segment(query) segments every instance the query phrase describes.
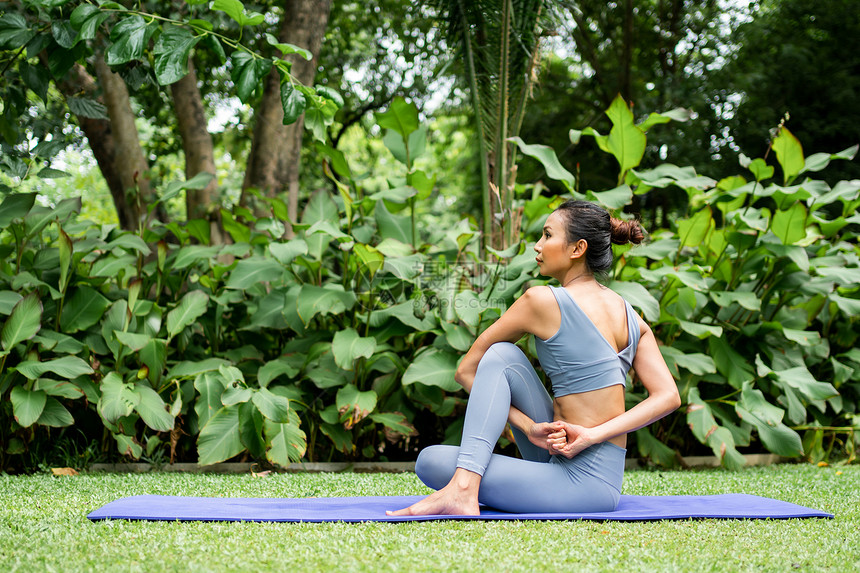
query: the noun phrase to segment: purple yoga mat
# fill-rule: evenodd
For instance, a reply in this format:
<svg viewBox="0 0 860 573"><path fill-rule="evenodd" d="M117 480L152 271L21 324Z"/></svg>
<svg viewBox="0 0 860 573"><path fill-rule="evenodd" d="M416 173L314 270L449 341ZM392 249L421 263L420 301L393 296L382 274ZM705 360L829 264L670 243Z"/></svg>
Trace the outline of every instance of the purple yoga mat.
<svg viewBox="0 0 860 573"><path fill-rule="evenodd" d="M668 519L705 518L745 518L749 519L820 517L833 518L832 514L783 501L746 494L722 494L702 496L638 496L622 495L618 508L611 512L581 513L507 513L483 507L480 516L439 516L393 517L385 515L385 511L404 508L424 496L338 497L322 498L224 498L145 495L122 498L107 504L86 516L91 520L113 519L187 521L355 522L372 521L388 522L449 519L492 520L585 520L608 521L644 521Z"/></svg>

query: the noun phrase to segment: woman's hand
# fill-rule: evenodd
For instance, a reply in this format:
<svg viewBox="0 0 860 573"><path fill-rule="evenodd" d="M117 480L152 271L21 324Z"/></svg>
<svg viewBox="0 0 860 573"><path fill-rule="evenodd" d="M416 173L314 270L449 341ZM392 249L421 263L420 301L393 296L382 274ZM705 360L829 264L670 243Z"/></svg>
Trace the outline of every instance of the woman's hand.
<svg viewBox="0 0 860 573"><path fill-rule="evenodd" d="M549 441L552 445L549 449L550 453L562 455L570 459L576 455L597 442L592 435L591 429L561 421L553 423L561 425L560 432L550 436Z"/></svg>
<svg viewBox="0 0 860 573"><path fill-rule="evenodd" d="M547 450L551 453L555 453L554 448L555 445L563 445L566 440L566 435L562 426L563 422L558 421L554 422L535 423L530 426L527 436L530 442L537 446Z"/></svg>

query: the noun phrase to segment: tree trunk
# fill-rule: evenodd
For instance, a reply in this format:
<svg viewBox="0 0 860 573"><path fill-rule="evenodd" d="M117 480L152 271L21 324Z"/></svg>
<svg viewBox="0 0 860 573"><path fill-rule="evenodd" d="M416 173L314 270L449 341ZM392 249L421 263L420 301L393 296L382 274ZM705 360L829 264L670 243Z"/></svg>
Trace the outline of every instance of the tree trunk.
<svg viewBox="0 0 860 573"><path fill-rule="evenodd" d="M190 179L200 173L204 172L216 175L212 137L208 130L201 94L198 88L196 70L193 62L189 57L188 64L188 74L170 86L180 135L182 139L185 158L185 171L186 179ZM217 214L220 203L217 193L217 182L214 178L205 189L186 189L186 219L204 219L210 222L210 243L215 244L223 244L223 235L217 220Z"/></svg>
<svg viewBox="0 0 860 573"><path fill-rule="evenodd" d="M102 56L98 55L95 59L95 66L103 92L104 102L108 111L114 143L114 166L119 176L124 191L132 190L133 201L138 202L141 216L145 213L148 205L154 204L156 198L151 188L148 173L148 164L142 150L127 87L123 79L108 67ZM167 219L162 206L157 205L155 216L162 221Z"/></svg>
<svg viewBox="0 0 860 573"><path fill-rule="evenodd" d="M283 110L280 97L280 77L274 69L267 78L261 103L255 118L255 129L243 187L243 204L249 201L247 190L255 188L266 197L274 197L283 192L288 191L288 211L291 220L297 221L300 161L303 132L303 116L290 126L283 126ZM287 0L279 32L279 41L296 45L308 49L314 56L309 62L294 55L287 58L293 61L292 75L298 81L306 85L313 83L321 45L325 32L331 7L331 0ZM294 235L291 229L287 229L288 238Z"/></svg>
<svg viewBox="0 0 860 573"><path fill-rule="evenodd" d="M115 151L111 124L108 119L99 119L77 116L77 122L84 133L111 194L121 228L125 230L136 230L140 216L137 203L129 201L125 193L125 188L115 165L114 155ZM101 101L96 95L97 89L96 81L81 64L75 63L65 77L57 82L57 87L66 98L82 94L91 99Z"/></svg>

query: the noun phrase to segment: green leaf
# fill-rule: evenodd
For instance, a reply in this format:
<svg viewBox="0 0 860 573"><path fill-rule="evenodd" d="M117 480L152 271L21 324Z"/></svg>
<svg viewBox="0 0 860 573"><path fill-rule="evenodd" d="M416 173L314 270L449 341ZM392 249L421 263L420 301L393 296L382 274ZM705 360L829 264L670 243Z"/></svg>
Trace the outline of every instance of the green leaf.
<svg viewBox="0 0 860 573"><path fill-rule="evenodd" d="M84 3L77 6L70 15L70 22L73 28L79 32L75 43L82 41L95 39L98 29L105 20L109 18L109 14L100 10L98 6Z"/></svg>
<svg viewBox="0 0 860 573"><path fill-rule="evenodd" d="M659 303L655 297L641 284L637 282L621 281L611 281L607 286L625 299L633 306L640 309L647 320L653 322L658 320L660 316L660 310Z"/></svg>
<svg viewBox="0 0 860 573"><path fill-rule="evenodd" d="M281 101L284 113L283 120L283 125L288 125L296 122L306 109L307 103L305 97L300 91L296 90L290 80L282 81L280 89L281 95Z"/></svg>
<svg viewBox="0 0 860 573"><path fill-rule="evenodd" d="M399 413L373 413L368 417L374 422L378 424L382 424L391 431L404 436L414 435L416 431L414 426L409 422L403 414Z"/></svg>
<svg viewBox="0 0 860 573"><path fill-rule="evenodd" d="M10 397L13 408L13 414L16 421L23 427L29 427L38 420L44 410L47 399L47 394L42 390L33 391L27 390L20 386L16 386L11 389Z"/></svg>
<svg viewBox="0 0 860 573"><path fill-rule="evenodd" d="M56 396L71 399L77 399L85 396L82 389L72 383L49 379L38 379L32 389L45 391L48 396Z"/></svg>
<svg viewBox="0 0 860 573"><path fill-rule="evenodd" d="M810 401L828 400L840 394L832 384L816 380L805 366L800 366L784 370L774 372L777 380L781 383L797 390Z"/></svg>
<svg viewBox="0 0 860 573"><path fill-rule="evenodd" d="M149 370L148 379L154 383L158 383L161 379L161 375L166 365L167 351L167 344L166 340L160 339L151 339L139 352L141 362L146 365Z"/></svg>
<svg viewBox="0 0 860 573"><path fill-rule="evenodd" d="M222 407L208 420L201 430L197 440L198 450L198 464L202 466L223 462L241 453L245 448L240 438L239 425L238 406Z"/></svg>
<svg viewBox="0 0 860 573"><path fill-rule="evenodd" d="M610 105L606 112L613 125L607 140L608 151L617 159L622 174L639 165L644 154L646 143L645 133L635 124L633 115L623 98L619 94Z"/></svg>
<svg viewBox="0 0 860 573"><path fill-rule="evenodd" d="M727 341L723 338L712 336L708 338L709 355L713 358L719 373L725 376L730 385L735 388L741 388L744 383L753 379L753 369L742 356L729 345Z"/></svg>
<svg viewBox="0 0 860 573"><path fill-rule="evenodd" d="M546 171L547 176L555 180L566 182L569 188L573 188L575 184L575 177L561 165L553 149L547 146L536 144L527 144L519 137L512 137L507 140L516 144L522 153L539 161Z"/></svg>
<svg viewBox="0 0 860 573"><path fill-rule="evenodd" d="M97 277L104 277L111 278L119 276L125 270L127 275L133 273L137 259L135 255L110 256L100 259L93 264L91 271L91 275Z"/></svg>
<svg viewBox="0 0 860 573"><path fill-rule="evenodd" d="M312 53L308 50L289 43L281 43L272 35L267 33L265 36L268 43L278 49L284 55L296 54L303 58L307 61L311 61L313 57Z"/></svg>
<svg viewBox="0 0 860 573"><path fill-rule="evenodd" d="M95 290L87 286L80 286L75 291L71 298L67 299L60 318L60 327L64 333L69 334L86 329L95 324L100 320L106 310L110 305L110 301Z"/></svg>
<svg viewBox="0 0 860 573"><path fill-rule="evenodd" d="M140 397L135 409L148 427L156 431L165 432L171 431L174 427L174 418L168 410L168 407L156 391L144 384L139 383L135 385L134 392Z"/></svg>
<svg viewBox="0 0 860 573"><path fill-rule="evenodd" d="M710 207L705 207L697 212L693 217L686 219L678 220L678 235L681 240L681 246L697 247L702 243L714 224L712 213Z"/></svg>
<svg viewBox="0 0 860 573"><path fill-rule="evenodd" d="M0 291L0 314L8 316L12 311L18 302L23 299L23 296L18 293L13 291L6 290L4 291Z"/></svg>
<svg viewBox="0 0 860 573"><path fill-rule="evenodd" d="M55 398L49 397L46 402L43 410L37 421L38 424L51 427L65 427L73 425L76 422L70 412Z"/></svg>
<svg viewBox="0 0 860 573"><path fill-rule="evenodd" d="M306 450L306 434L300 429L298 417L291 417L290 423L276 423L264 418L264 429L268 444L266 456L270 462L286 467L291 461L296 462L300 461Z"/></svg>
<svg viewBox="0 0 860 573"><path fill-rule="evenodd" d="M287 359L283 357L268 362L259 368L257 376L258 384L262 387L267 387L270 382L285 373L289 378L293 378L299 373L299 369Z"/></svg>
<svg viewBox="0 0 860 573"><path fill-rule="evenodd" d="M70 111L76 116L91 119L108 120L107 109L102 103L94 100L82 97L69 97L65 99Z"/></svg>
<svg viewBox="0 0 860 573"><path fill-rule="evenodd" d="M355 294L351 292L345 292L341 286L329 284L322 287L306 284L301 287L297 301L297 309L299 316L305 325L309 324L312 318L318 314L340 314L352 308L356 300Z"/></svg>
<svg viewBox="0 0 860 573"><path fill-rule="evenodd" d="M142 60L148 37L146 23L142 16L134 15L121 19L111 30L110 36L112 43L105 52L106 63L110 66L115 66L135 60Z"/></svg>
<svg viewBox="0 0 860 573"><path fill-rule="evenodd" d="M0 16L0 50L17 50L29 43L32 38L36 35L29 27L26 19L20 14L12 12L8 12Z"/></svg>
<svg viewBox="0 0 860 573"><path fill-rule="evenodd" d="M205 426L209 419L222 408L221 396L225 389L225 383L220 374L216 372L208 371L197 375L194 383L194 387L200 395L195 403L194 409L198 417L199 426Z"/></svg>
<svg viewBox="0 0 860 573"><path fill-rule="evenodd" d="M375 337L361 337L355 329L349 328L336 332L332 341L332 351L336 364L341 368L348 371L352 371L356 362L360 357L369 358L373 355L377 346Z"/></svg>
<svg viewBox="0 0 860 573"><path fill-rule="evenodd" d="M93 370L88 363L76 356L67 355L62 357L47 361L26 361L19 363L16 367L17 372L32 380L37 379L45 373L50 372L66 379L73 379L86 374L93 374Z"/></svg>
<svg viewBox="0 0 860 573"><path fill-rule="evenodd" d="M382 201L378 201L374 210L379 234L382 239L394 239L407 244L412 244L412 229L410 217L393 215L387 209Z"/></svg>
<svg viewBox="0 0 860 573"><path fill-rule="evenodd" d="M635 431L636 441L640 455L649 459L656 464L665 467L672 467L676 466L678 462L676 452L661 442L651 434L649 429L646 427Z"/></svg>
<svg viewBox="0 0 860 573"><path fill-rule="evenodd" d="M191 51L201 38L200 36L195 36L186 28L171 25L165 26L153 49L154 60L154 68L156 79L160 85L168 85L176 82L183 78L188 72L187 62Z"/></svg>
<svg viewBox="0 0 860 573"><path fill-rule="evenodd" d="M32 209L36 199L37 193L18 193L7 195L0 206L0 232L16 219L23 219Z"/></svg>
<svg viewBox="0 0 860 573"><path fill-rule="evenodd" d="M41 330L41 320L43 307L35 290L15 303L9 316L0 332L0 338L3 350L7 353L20 342L31 339Z"/></svg>
<svg viewBox="0 0 860 573"><path fill-rule="evenodd" d="M230 406L236 404L244 403L250 401L253 393L251 389L243 386L237 386L230 384L224 391L221 396L221 401L224 406Z"/></svg>
<svg viewBox="0 0 860 573"><path fill-rule="evenodd" d="M239 261L226 282L225 287L229 289L239 289L244 290L258 283L265 282L276 282L281 280L284 274L285 270L282 264L277 261L271 259L260 257L251 257Z"/></svg>
<svg viewBox="0 0 860 573"><path fill-rule="evenodd" d="M725 307L729 306L734 303L739 304L743 308L754 311L760 311L761 307L761 301L754 292L740 291L711 291L708 293L718 305Z"/></svg>
<svg viewBox="0 0 860 573"><path fill-rule="evenodd" d="M774 168L766 164L764 160L760 158L757 158L750 163L748 167L750 171L754 174L756 181L760 182L771 178L774 173Z"/></svg>
<svg viewBox="0 0 860 573"><path fill-rule="evenodd" d="M679 324L682 330L700 339L703 339L712 336L718 337L722 336L723 331L722 327L718 326L696 323L686 321L678 319Z"/></svg>
<svg viewBox="0 0 860 573"><path fill-rule="evenodd" d="M610 210L616 210L621 208L630 203L633 196L633 191L627 184L623 184L613 189L602 192L587 191L586 196L588 200L597 202L604 207Z"/></svg>
<svg viewBox="0 0 860 573"><path fill-rule="evenodd" d="M114 424L121 418L130 415L140 400L140 395L134 392L129 384L124 383L117 373L111 371L101 382L99 386L101 393L98 403L97 409L102 418L109 423Z"/></svg>
<svg viewBox="0 0 860 573"><path fill-rule="evenodd" d="M264 22L264 16L256 12L246 12L243 3L238 0L215 0L211 5L211 9L225 12L231 18L241 26L255 26Z"/></svg>
<svg viewBox="0 0 860 573"><path fill-rule="evenodd" d="M675 121L686 122L691 118L691 111L683 108L674 108L676 109L661 113L652 113L641 123L637 125L641 131L646 132L655 125L667 123L674 120Z"/></svg>
<svg viewBox="0 0 860 573"><path fill-rule="evenodd" d="M336 405L340 416L339 419L344 424L344 428L349 430L369 415L375 409L377 402L377 394L373 391L360 391L354 384L348 384L338 390L336 397Z"/></svg>
<svg viewBox="0 0 860 573"><path fill-rule="evenodd" d="M59 46L66 49L70 49L76 44L76 33L69 21L61 20L53 20L51 26L52 36Z"/></svg>
<svg viewBox="0 0 860 573"><path fill-rule="evenodd" d="M238 410L239 426L239 434L242 445L256 458L262 458L265 454L265 443L263 439L263 417L252 402L248 401L239 404Z"/></svg>
<svg viewBox="0 0 860 573"><path fill-rule="evenodd" d="M772 146L776 154L778 161L783 169L784 181L787 182L792 179L802 171L805 165L805 160L801 144L797 139L788 129L783 126L774 140Z"/></svg>
<svg viewBox="0 0 860 573"><path fill-rule="evenodd" d="M252 400L254 404L266 418L278 423L285 423L289 422L289 415L290 411L289 400L285 397L274 394L265 387L262 387L257 391L253 393Z"/></svg>
<svg viewBox="0 0 860 573"><path fill-rule="evenodd" d="M806 208L801 202L797 202L789 210L779 210L774 213L772 221L772 230L784 245L792 245L806 237L806 223L807 213Z"/></svg>
<svg viewBox="0 0 860 573"><path fill-rule="evenodd" d="M399 96L394 99L386 112L376 113L377 122L380 127L392 130L397 133L405 140L407 139L410 134L419 128L419 119L417 107L413 104L408 102L403 98Z"/></svg>
<svg viewBox="0 0 860 573"><path fill-rule="evenodd" d="M437 386L447 391L454 392L461 388L454 378L459 357L452 353L431 347L419 353L404 373L402 381L402 385L409 385L418 382L425 385Z"/></svg>
<svg viewBox="0 0 860 573"><path fill-rule="evenodd" d="M237 50L232 53L230 58L232 63L231 77L236 87L238 97L244 104L248 101L253 93L261 84L262 80L269 72L272 66L272 61L269 59L261 59L245 51Z"/></svg>
<svg viewBox="0 0 860 573"><path fill-rule="evenodd" d="M230 366L229 362L220 358L211 358L200 361L184 361L177 364L167 373L167 377L172 379L176 378L180 379L199 375L206 372L215 371L219 370L223 366Z"/></svg>
<svg viewBox="0 0 860 573"><path fill-rule="evenodd" d="M205 292L198 290L188 292L182 299L177 306L167 314L166 324L169 336L174 337L186 327L194 322L207 311L209 297Z"/></svg>
<svg viewBox="0 0 860 573"><path fill-rule="evenodd" d="M688 393L686 415L687 423L697 440L706 445L709 436L718 429L717 423L713 416L709 405L700 397L698 388L692 387Z"/></svg>

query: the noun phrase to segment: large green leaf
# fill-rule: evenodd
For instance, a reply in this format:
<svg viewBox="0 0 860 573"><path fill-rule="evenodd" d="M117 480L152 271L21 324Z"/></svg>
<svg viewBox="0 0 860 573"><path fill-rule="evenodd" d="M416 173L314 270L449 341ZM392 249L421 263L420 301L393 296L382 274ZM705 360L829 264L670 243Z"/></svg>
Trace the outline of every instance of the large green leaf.
<svg viewBox="0 0 860 573"><path fill-rule="evenodd" d="M840 394L833 385L829 383L816 380L805 366L800 366L785 370L773 372L779 382L797 390L809 400L814 401L827 400Z"/></svg>
<svg viewBox="0 0 860 573"><path fill-rule="evenodd" d="M356 300L355 294L345 291L338 285L328 285L321 287L306 284L301 287L297 301L297 311L302 321L306 326L316 314L340 314L353 307Z"/></svg>
<svg viewBox="0 0 860 573"><path fill-rule="evenodd" d="M283 117L283 124L288 125L295 123L304 112L306 108L307 104L306 98L300 91L295 89L293 85L288 79L281 82L281 101L284 114Z"/></svg>
<svg viewBox="0 0 860 573"><path fill-rule="evenodd" d="M31 339L40 331L43 306L35 291L22 298L15 303L9 316L0 332L0 339L4 353L8 353L15 346L22 341Z"/></svg>
<svg viewBox="0 0 860 573"><path fill-rule="evenodd" d="M654 297L643 285L637 282L623 281L611 281L607 286L620 295L633 306L640 309L648 321L657 321L660 316L659 302Z"/></svg>
<svg viewBox="0 0 860 573"><path fill-rule="evenodd" d="M135 408L141 418L147 426L156 431L165 432L171 431L174 427L174 417L169 413L169 408L155 390L144 384L139 383L135 385L134 392L141 398Z"/></svg>
<svg viewBox="0 0 860 573"><path fill-rule="evenodd" d="M376 407L377 401L377 394L373 390L365 391L360 391L354 384L348 384L338 390L336 397L336 404L339 415L339 420L344 424L344 428L348 430L372 413Z"/></svg>
<svg viewBox="0 0 860 573"><path fill-rule="evenodd" d="M761 301L756 293L747 291L712 291L708 293L715 302L719 305L725 307L735 303L748 310L757 311L761 310Z"/></svg>
<svg viewBox="0 0 860 573"><path fill-rule="evenodd" d="M412 227L410 217L395 215L389 212L385 206L383 201L378 201L374 211L379 234L382 239L394 239L407 244L412 244Z"/></svg>
<svg viewBox="0 0 860 573"><path fill-rule="evenodd" d="M293 415L289 423L276 423L264 418L264 428L268 446L266 456L269 461L282 466L286 466L291 462L299 462L306 451L306 436L299 426L298 415Z"/></svg>
<svg viewBox="0 0 860 573"><path fill-rule="evenodd" d="M77 42L94 39L101 24L110 17L109 13L101 11L98 6L84 3L77 6L70 15L70 22L72 27L78 31Z"/></svg>
<svg viewBox="0 0 860 573"><path fill-rule="evenodd" d="M135 393L130 385L123 382L119 375L112 371L102 380L99 386L101 394L97 407L99 413L104 420L112 424L116 423L121 418L130 415L139 402L140 398L139 394Z"/></svg>
<svg viewBox="0 0 860 573"><path fill-rule="evenodd" d="M88 328L100 320L111 302L97 291L87 286L80 286L75 291L71 298L66 300L60 320L60 325L63 332L69 334Z"/></svg>
<svg viewBox="0 0 860 573"><path fill-rule="evenodd" d="M37 193L16 193L7 195L0 206L0 231L4 230L11 223L16 219L22 219L30 212L35 202Z"/></svg>
<svg viewBox="0 0 860 573"><path fill-rule="evenodd" d="M752 368L742 356L730 346L728 342L723 338L712 336L708 338L709 355L713 358L719 373L725 376L730 385L735 388L741 388L744 382L751 381L754 373Z"/></svg>
<svg viewBox="0 0 860 573"><path fill-rule="evenodd" d="M258 384L262 387L267 387L270 382L279 376L285 374L290 378L295 377L299 372L299 368L288 359L284 357L268 362L258 369Z"/></svg>
<svg viewBox="0 0 860 573"><path fill-rule="evenodd" d="M189 292L182 298L177 306L167 314L166 324L169 336L174 337L186 327L194 322L207 311L209 296L204 292L200 290L195 290Z"/></svg>
<svg viewBox="0 0 860 573"><path fill-rule="evenodd" d="M241 26L256 26L264 22L264 15L254 12L246 12L243 3L238 0L214 0L210 9L224 12Z"/></svg>
<svg viewBox="0 0 860 573"><path fill-rule="evenodd" d="M702 243L713 225L713 217L710 207L705 207L697 212L694 216L688 219L683 219L678 221L678 235L681 240L682 246L697 247Z"/></svg>
<svg viewBox="0 0 860 573"><path fill-rule="evenodd" d="M200 427L204 427L211 417L222 408L222 404L221 397L226 385L220 373L211 371L201 373L197 376L194 382L194 387L199 394L194 406L194 409L198 417L198 423Z"/></svg>
<svg viewBox="0 0 860 573"><path fill-rule="evenodd" d="M91 374L94 372L88 363L76 356L68 355L51 360L42 362L38 361L25 361L18 364L15 368L19 373L32 380L36 379L46 373L50 372L67 379L73 379L86 374Z"/></svg>
<svg viewBox="0 0 860 573"><path fill-rule="evenodd" d="M49 397L46 402L43 410L37 421L38 424L51 427L66 427L74 424L74 419L70 412L55 398Z"/></svg>
<svg viewBox="0 0 860 573"><path fill-rule="evenodd" d="M304 255L308 253L308 243L303 239L294 239L284 243L274 242L269 244L269 251L274 258L284 265L289 265L298 255Z"/></svg>
<svg viewBox="0 0 860 573"><path fill-rule="evenodd" d="M377 346L376 339L372 337L361 337L355 329L349 328L335 333L332 343L332 351L336 364L341 368L349 371L353 370L355 363L360 357L369 358L373 355Z"/></svg>
<svg viewBox="0 0 860 573"><path fill-rule="evenodd" d="M23 15L10 11L0 16L0 49L5 50L17 50L27 45L37 33L30 29L27 21Z"/></svg>
<svg viewBox="0 0 860 573"><path fill-rule="evenodd" d="M708 404L700 397L698 389L694 387L689 390L687 399L688 403L686 411L686 417L687 423L695 437L702 443L706 443L711 434L719 428Z"/></svg>
<svg viewBox="0 0 860 573"><path fill-rule="evenodd" d="M644 154L646 143L645 133L639 127L634 124L634 116L620 94L612 102L606 112L613 125L607 140L607 145L610 152L617 160L622 174L634 167L638 166Z"/></svg>
<svg viewBox="0 0 860 573"><path fill-rule="evenodd" d="M263 416L252 402L248 401L239 404L238 409L239 429L240 441L254 457L260 459L265 455L265 443L263 439Z"/></svg>
<svg viewBox="0 0 860 573"><path fill-rule="evenodd" d="M198 448L198 464L204 466L222 462L235 456L245 450L240 437L239 426L238 406L224 407L217 411L206 423L200 431L197 442Z"/></svg>
<svg viewBox="0 0 860 573"><path fill-rule="evenodd" d="M378 424L382 424L388 429L398 434L409 436L415 434L415 428L406 418L402 413L376 413L372 413L369 417L372 421Z"/></svg>
<svg viewBox="0 0 860 573"><path fill-rule="evenodd" d="M274 422L281 423L287 423L289 420L290 408L288 399L273 393L263 386L252 395L252 401L254 404L266 418Z"/></svg>
<svg viewBox="0 0 860 573"><path fill-rule="evenodd" d="M763 443L768 450L776 454L791 457L802 455L803 450L800 436L782 423L785 411L770 404L759 390L753 389L749 383L744 383L740 398L735 407L736 414L744 421L755 426Z"/></svg>
<svg viewBox="0 0 860 573"><path fill-rule="evenodd" d="M153 52L155 57L154 66L156 78L160 85L168 85L176 82L183 78L188 72L187 60L191 51L201 37L192 35L188 29L170 25L172 26L165 26L154 47Z"/></svg>
<svg viewBox="0 0 860 573"><path fill-rule="evenodd" d="M121 19L111 30L110 35L112 42L105 54L106 63L110 66L115 66L135 60L142 60L148 37L146 21L140 16L133 15Z"/></svg>
<svg viewBox="0 0 860 573"><path fill-rule="evenodd" d="M263 79L269 72L272 66L272 62L270 59L262 58L245 51L239 50L235 50L230 57L232 64L232 68L231 77L236 88L237 94L240 100L244 103L248 101L253 93L261 84Z"/></svg>
<svg viewBox="0 0 860 573"><path fill-rule="evenodd" d="M800 143L797 139L784 125L780 130L777 136L773 141L772 147L783 170L784 180L787 182L792 179L804 169L805 165L805 161L802 147Z"/></svg>
<svg viewBox="0 0 860 573"><path fill-rule="evenodd" d="M431 347L425 351L421 352L403 374L402 385L408 385L417 382L427 385L440 387L444 390L453 392L459 390L460 386L454 379L459 357L455 354Z"/></svg>
<svg viewBox="0 0 860 573"><path fill-rule="evenodd" d="M637 447L641 456L648 458L655 463L664 467L673 467L677 465L678 461L676 452L664 444L652 435L647 427L643 427L635 432Z"/></svg>
<svg viewBox="0 0 860 573"><path fill-rule="evenodd" d="M797 201L789 210L779 210L774 213L772 221L772 230L784 245L792 245L806 237L806 224L807 212L805 206L801 203Z"/></svg>
<svg viewBox="0 0 860 573"><path fill-rule="evenodd" d="M552 179L561 181L567 184L569 189L573 188L575 184L575 177L561 165L553 149L547 146L536 144L527 144L519 137L512 137L507 140L516 144L522 153L539 161L546 171L547 176Z"/></svg>
<svg viewBox="0 0 860 573"><path fill-rule="evenodd" d="M29 427L38 420L44 410L47 399L47 393L41 390L28 390L20 386L16 386L11 389L10 397L13 408L13 414L16 421L23 427Z"/></svg>
<svg viewBox="0 0 860 573"><path fill-rule="evenodd" d="M231 272L229 277L225 285L226 288L244 290L258 283L265 282L279 282L283 277L285 270L282 264L277 261L271 259L260 257L252 257L239 261L236 266Z"/></svg>
<svg viewBox="0 0 860 573"><path fill-rule="evenodd" d="M392 130L397 133L404 139L419 128L419 119L417 107L413 104L408 102L403 98L399 96L394 99L386 112L376 113L376 117L377 123L380 127Z"/></svg>

